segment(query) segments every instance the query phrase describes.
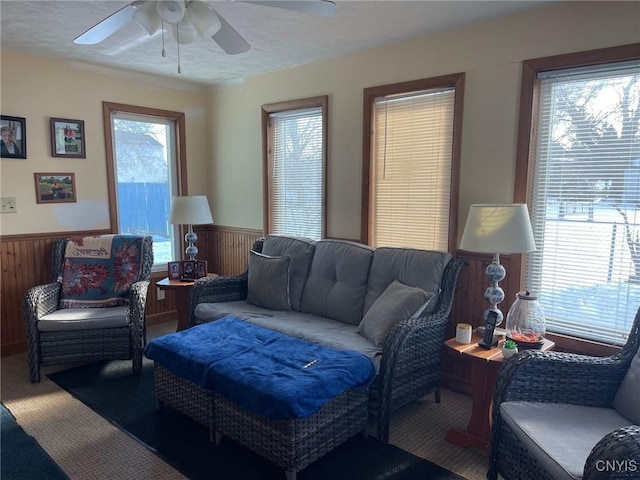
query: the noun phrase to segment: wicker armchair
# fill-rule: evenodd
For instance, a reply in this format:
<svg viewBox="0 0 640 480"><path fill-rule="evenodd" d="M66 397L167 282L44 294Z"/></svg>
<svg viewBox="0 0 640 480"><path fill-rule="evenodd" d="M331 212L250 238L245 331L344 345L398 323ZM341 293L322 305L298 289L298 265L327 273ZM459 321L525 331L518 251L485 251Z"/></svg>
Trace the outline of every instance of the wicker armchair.
<svg viewBox="0 0 640 480"><path fill-rule="evenodd" d="M30 377L32 383L40 382L40 367L65 363L94 361L106 359L132 359L133 373L139 373L142 365L142 350L146 341L145 312L146 299L153 261L152 238L137 236L141 251L136 250L139 263L129 290L120 290L123 305L98 308L72 308L61 304L65 261L65 251L69 238L53 242L51 260L52 264L52 283L32 287L25 295L23 305L27 336ZM123 273L128 266L115 265L111 272L117 268Z"/></svg>
<svg viewBox="0 0 640 480"><path fill-rule="evenodd" d="M493 407L492 439L488 480L496 480L500 474L505 480L576 478L588 480L640 478L640 427L623 417L631 425L612 428L601 440L590 443L581 427L594 424L601 414L619 416L614 407L614 399L634 357L638 356L633 363L640 362L640 310L638 310L628 341L620 352L610 357L598 357L556 352L526 351L506 362L499 372ZM520 401L532 402L524 408L552 407L566 408L567 416L576 406L595 407L590 418L582 416L579 421L571 424L563 419L550 426L536 423L535 415L529 415L529 426L519 423L513 424L518 418L504 408ZM539 432L562 431L573 448L584 440L584 445L573 451L572 468L567 468L568 443L558 447L558 454L543 449L550 443L541 442L534 446L526 444L529 440L522 432L531 432L533 424ZM505 415L511 415L511 427L506 419Z"/></svg>
<svg viewBox="0 0 640 480"><path fill-rule="evenodd" d="M453 303L455 288L460 271L467 263L463 260L454 258L449 262L444 271L441 286L441 291L435 311L417 318L400 322L389 333L384 345L379 373L374 382L369 388L369 411L377 420L377 437L384 441L388 441L390 420L391 413L429 393L434 392L436 401L440 403L440 369L445 333ZM198 304L242 300L247 297L247 271L240 275L198 279L191 290L190 299L189 326L197 325L195 309ZM262 240L258 240L252 247L255 252L262 252Z"/></svg>

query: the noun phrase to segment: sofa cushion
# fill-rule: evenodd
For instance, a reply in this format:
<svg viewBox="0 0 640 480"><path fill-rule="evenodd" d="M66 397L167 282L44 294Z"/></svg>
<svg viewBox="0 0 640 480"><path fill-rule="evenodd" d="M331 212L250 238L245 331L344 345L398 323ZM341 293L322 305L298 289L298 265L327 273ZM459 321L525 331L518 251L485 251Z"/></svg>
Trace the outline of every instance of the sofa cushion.
<svg viewBox="0 0 640 480"><path fill-rule="evenodd" d="M195 315L199 322L220 319L227 316L232 316L256 325L271 329L287 335L329 347L346 350L354 350L365 355L373 362L375 367L379 370L382 350L367 339L357 333L357 326L307 313L292 311L275 311L263 308L250 304L245 300L237 301L198 304L195 310Z"/></svg>
<svg viewBox="0 0 640 480"><path fill-rule="evenodd" d="M258 306L275 310L290 310L291 308L289 297L289 274L290 256L275 257L265 255L252 251L249 256L248 275L248 289L247 298L248 302Z"/></svg>
<svg viewBox="0 0 640 480"><path fill-rule="evenodd" d="M359 325L363 315L363 308L373 251L371 247L353 242L326 240L316 242L314 255L302 298L301 311L337 320L354 325Z"/></svg>
<svg viewBox="0 0 640 480"><path fill-rule="evenodd" d="M263 254L271 256L282 256L286 255L291 257L289 272L289 293L292 310L300 311L303 291L306 280L308 275L315 249L315 242L309 239L297 237L292 237L276 235L269 235L264 239L262 250Z"/></svg>
<svg viewBox="0 0 640 480"><path fill-rule="evenodd" d="M394 280L377 299L365 315L359 325L357 332L374 343L377 347L383 347L385 341L389 332L395 324L402 320L408 319L415 315L420 315L430 300L435 295L416 287L410 287Z"/></svg>
<svg viewBox="0 0 640 480"><path fill-rule="evenodd" d="M377 299L393 281L397 280L406 285L417 287L427 292L434 293L437 297L427 305L424 312L429 313L435 311L442 278L444 270L452 257L449 253L406 248L380 247L375 250L372 261L364 307L365 315Z"/></svg>
<svg viewBox="0 0 640 480"><path fill-rule="evenodd" d="M524 446L556 480L567 479L573 480L582 478L584 466L591 449L607 434L619 428L630 425L629 421L613 409L582 406L578 405L519 401L501 403L500 410L503 420Z"/></svg>
<svg viewBox="0 0 640 480"><path fill-rule="evenodd" d="M632 360L629 368L615 396L613 406L617 411L636 425L640 425L640 349Z"/></svg>

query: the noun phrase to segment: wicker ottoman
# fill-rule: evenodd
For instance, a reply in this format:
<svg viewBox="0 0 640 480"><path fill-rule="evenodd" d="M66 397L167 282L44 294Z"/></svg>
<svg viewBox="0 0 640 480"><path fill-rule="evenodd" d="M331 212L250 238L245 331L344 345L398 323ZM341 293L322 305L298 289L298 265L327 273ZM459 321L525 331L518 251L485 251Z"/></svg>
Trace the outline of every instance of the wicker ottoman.
<svg viewBox="0 0 640 480"><path fill-rule="evenodd" d="M217 440L227 436L284 469L289 479L294 479L299 471L359 432L365 432L368 416L368 387L375 378L375 368L370 360L360 353L332 349L291 337L232 318L226 318L154 339L145 347L145 355L154 361L156 398L159 406L168 405L204 425Z"/></svg>
<svg viewBox="0 0 640 480"><path fill-rule="evenodd" d="M214 407L216 422L216 443L220 442L223 436L227 436L252 451L264 457L284 469L288 480L295 480L297 472L331 451L344 442L359 433L366 435L368 412L368 397L367 390L349 390L330 401L317 412L306 418L286 420L273 420L259 416L235 404L218 393L214 393Z"/></svg>
<svg viewBox="0 0 640 480"><path fill-rule="evenodd" d="M214 397L213 392L200 386L194 382L173 374L158 362L154 362L154 368L156 403L156 406L161 412L165 404L208 428L210 441L214 442L214 406L213 408Z"/></svg>

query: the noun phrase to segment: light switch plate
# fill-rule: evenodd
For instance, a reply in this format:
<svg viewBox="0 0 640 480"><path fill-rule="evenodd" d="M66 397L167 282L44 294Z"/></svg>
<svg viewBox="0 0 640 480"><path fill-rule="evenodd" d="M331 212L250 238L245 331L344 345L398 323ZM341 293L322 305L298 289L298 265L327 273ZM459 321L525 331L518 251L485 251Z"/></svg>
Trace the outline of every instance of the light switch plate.
<svg viewBox="0 0 640 480"><path fill-rule="evenodd" d="M0 197L0 213L17 213L16 202L16 197Z"/></svg>

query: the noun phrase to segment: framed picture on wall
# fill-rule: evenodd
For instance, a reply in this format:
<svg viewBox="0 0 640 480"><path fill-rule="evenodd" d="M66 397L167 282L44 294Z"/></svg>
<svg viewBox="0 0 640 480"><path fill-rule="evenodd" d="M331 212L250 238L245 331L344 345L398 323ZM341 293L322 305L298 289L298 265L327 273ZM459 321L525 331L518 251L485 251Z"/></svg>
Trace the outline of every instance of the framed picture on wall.
<svg viewBox="0 0 640 480"><path fill-rule="evenodd" d="M77 202L76 198L75 173L34 173L36 193L36 199L38 204L47 203L60 203Z"/></svg>
<svg viewBox="0 0 640 480"><path fill-rule="evenodd" d="M56 118L50 118L52 156L56 157L79 158L86 158L85 145L85 136L84 121L79 120Z"/></svg>
<svg viewBox="0 0 640 480"><path fill-rule="evenodd" d="M26 119L22 117L18 117L2 115L0 117L0 131L2 138L0 145L0 157L5 158L11 158L26 159Z"/></svg>

